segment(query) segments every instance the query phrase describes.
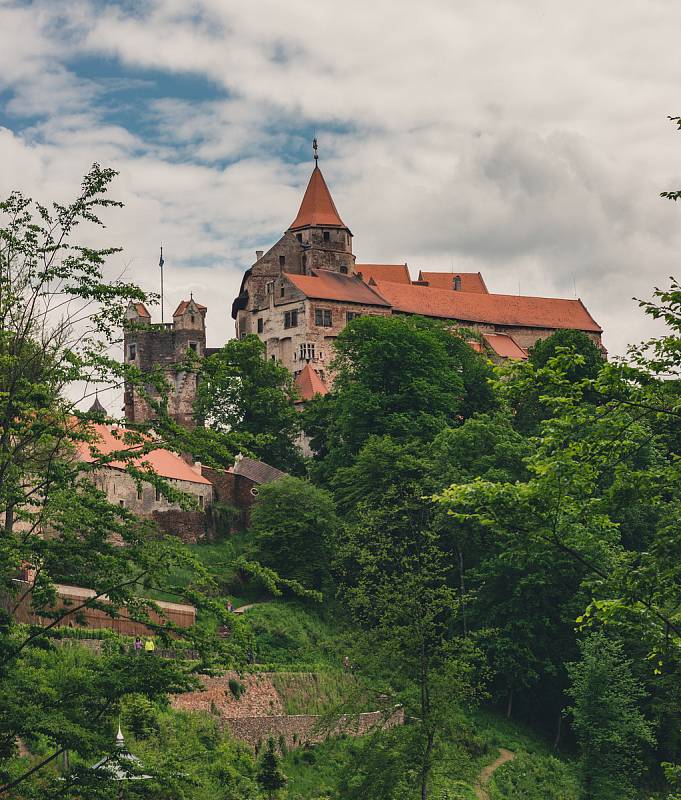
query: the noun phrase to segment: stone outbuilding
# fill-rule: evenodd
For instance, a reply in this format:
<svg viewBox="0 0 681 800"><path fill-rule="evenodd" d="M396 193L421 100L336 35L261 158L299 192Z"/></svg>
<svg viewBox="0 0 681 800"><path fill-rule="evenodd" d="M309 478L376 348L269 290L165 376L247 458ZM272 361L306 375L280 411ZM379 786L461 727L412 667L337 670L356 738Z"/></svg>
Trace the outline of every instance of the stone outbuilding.
<svg viewBox="0 0 681 800"><path fill-rule="evenodd" d="M183 510L179 503L165 497L160 488L151 482L138 481L126 471L127 461L113 460L93 472L93 479L96 486L106 493L109 502L126 508L138 516L154 519L163 530L190 542L203 538L208 531L208 518L206 513L213 503L213 487L209 479L203 475L200 463L190 465L177 454L161 447L155 448L145 454L141 444L126 444L126 427L97 423L90 423L92 443L81 443L78 455L81 460L92 463L97 461L102 456L110 456L120 451L140 450L140 456L131 460L132 464L140 470L150 470L170 484L174 488L193 498L196 504L194 510Z"/></svg>

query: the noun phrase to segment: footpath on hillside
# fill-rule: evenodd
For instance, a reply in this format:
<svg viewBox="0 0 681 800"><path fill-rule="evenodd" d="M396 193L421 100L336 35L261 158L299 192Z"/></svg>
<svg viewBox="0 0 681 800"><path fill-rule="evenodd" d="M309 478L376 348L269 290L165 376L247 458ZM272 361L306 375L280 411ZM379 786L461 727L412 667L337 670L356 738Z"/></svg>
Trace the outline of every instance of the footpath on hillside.
<svg viewBox="0 0 681 800"><path fill-rule="evenodd" d="M499 757L493 762L482 769L478 776L474 790L477 800L491 800L487 790L487 786L494 771L507 762L515 758L515 753L504 748L499 748Z"/></svg>

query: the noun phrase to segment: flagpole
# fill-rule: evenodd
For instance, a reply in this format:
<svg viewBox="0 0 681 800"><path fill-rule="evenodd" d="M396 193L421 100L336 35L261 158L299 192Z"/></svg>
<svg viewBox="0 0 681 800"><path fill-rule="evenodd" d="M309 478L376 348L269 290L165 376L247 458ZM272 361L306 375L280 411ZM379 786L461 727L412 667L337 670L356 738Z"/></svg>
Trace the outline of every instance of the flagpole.
<svg viewBox="0 0 681 800"><path fill-rule="evenodd" d="M163 267L164 263L163 254L163 249L161 244L160 249L160 257L159 261L160 273L160 279L161 319L163 325L164 323L164 298L163 275Z"/></svg>

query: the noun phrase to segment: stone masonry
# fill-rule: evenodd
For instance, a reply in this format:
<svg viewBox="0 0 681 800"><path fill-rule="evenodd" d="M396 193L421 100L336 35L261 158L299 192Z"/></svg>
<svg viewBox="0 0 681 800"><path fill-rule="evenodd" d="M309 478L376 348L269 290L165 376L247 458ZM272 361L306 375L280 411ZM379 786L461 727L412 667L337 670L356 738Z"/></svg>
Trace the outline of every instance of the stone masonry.
<svg viewBox="0 0 681 800"><path fill-rule="evenodd" d="M151 323L151 315L141 303L131 303L127 313L128 323L124 332L124 355L126 362L135 365L144 373L151 375L156 369L161 372L170 389L167 397L169 414L177 422L186 427L194 427L193 406L196 394L196 370L186 368L188 357L204 357L206 348L205 314L207 310L192 299L181 302L173 316L173 322L160 325ZM152 411L136 389L126 385L124 398L126 419L131 422L144 422L151 418ZM158 400L160 393L149 383L146 388L151 396Z"/></svg>

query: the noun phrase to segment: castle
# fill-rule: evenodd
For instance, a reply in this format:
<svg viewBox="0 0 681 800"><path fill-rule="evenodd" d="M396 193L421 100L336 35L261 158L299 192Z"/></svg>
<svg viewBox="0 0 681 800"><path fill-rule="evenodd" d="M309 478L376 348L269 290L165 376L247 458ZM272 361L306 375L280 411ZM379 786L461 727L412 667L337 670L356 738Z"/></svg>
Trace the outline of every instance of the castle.
<svg viewBox="0 0 681 800"><path fill-rule="evenodd" d="M442 320L480 332L483 343L471 340L470 344L497 362L508 358L527 359L529 347L563 328L583 330L600 348L602 330L580 300L507 295L490 293L480 273L419 271L418 280L412 280L407 264L368 264L355 262L352 232L341 218L317 162L315 142L315 164L296 217L281 238L267 252L256 251L256 262L245 271L232 311L238 338L254 333L265 343L267 358L278 360L294 375L303 401L328 391L333 378L328 367L333 357L333 342L348 322L360 315L416 314ZM192 299L182 302L173 316L173 324L151 326L149 313L142 304L132 304L127 315L134 324L125 334L126 358L146 371L155 366L165 371L174 393L169 400L169 411L181 424L192 425L191 408L196 387L196 375L178 368L188 348L200 357L205 355L205 308ZM130 421L144 420L149 411L133 392L126 392L125 413Z"/></svg>

